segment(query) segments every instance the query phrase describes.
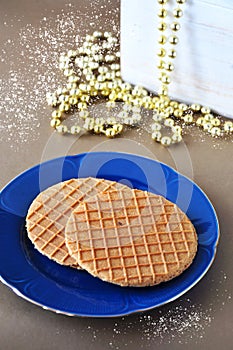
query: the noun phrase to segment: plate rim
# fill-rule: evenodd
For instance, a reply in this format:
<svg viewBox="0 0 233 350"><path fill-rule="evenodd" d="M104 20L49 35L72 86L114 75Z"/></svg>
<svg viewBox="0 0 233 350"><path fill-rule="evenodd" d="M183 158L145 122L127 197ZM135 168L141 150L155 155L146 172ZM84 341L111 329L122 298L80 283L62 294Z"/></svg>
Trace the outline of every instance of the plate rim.
<svg viewBox="0 0 233 350"><path fill-rule="evenodd" d="M179 293L165 301L159 303L148 307L139 308L135 307L128 310L124 312L112 314L105 314L107 315L99 314L93 314L86 312L85 313L79 312L68 312L44 305L44 304L36 301L23 294L22 292L0 275L0 281L16 294L16 295L25 300L46 310L72 317L81 317L104 318L109 318L120 317L154 309L166 304L170 303L179 298L193 288L206 274L211 267L215 259L218 245L221 236L219 222L216 211L211 201L207 195L198 184L189 178L189 177L182 174L171 166L158 160L145 156L130 153L126 152L116 152L98 151L96 152L85 152L77 154L71 155L66 155L59 157L50 159L46 161L33 166L23 171L12 179L1 189L0 194L0 198L3 191L7 190L7 187L29 172L34 170L42 165L45 165L53 161L58 161L64 159L72 159L80 157L81 159L87 155L94 154L104 155L105 154L111 155L111 154L120 156L129 156L135 158L145 159L148 161L163 165L166 168L171 172L176 174L192 183L201 193L206 199L214 215L215 222L216 226L217 238L214 242L213 249L213 253L211 259L206 267L202 273L195 281Z"/></svg>

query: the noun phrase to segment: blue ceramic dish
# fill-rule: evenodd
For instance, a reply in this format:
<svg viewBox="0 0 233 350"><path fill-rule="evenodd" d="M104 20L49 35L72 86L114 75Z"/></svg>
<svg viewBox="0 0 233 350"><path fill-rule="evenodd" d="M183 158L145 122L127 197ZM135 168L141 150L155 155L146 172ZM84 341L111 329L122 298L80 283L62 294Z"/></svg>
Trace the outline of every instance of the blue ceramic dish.
<svg viewBox="0 0 233 350"><path fill-rule="evenodd" d="M200 188L190 180L175 171L166 165L150 159L123 153L99 152L64 157L52 160L34 167L21 174L7 185L0 194L0 280L20 296L46 309L69 315L97 317L109 317L120 316L157 307L174 300L182 295L195 285L205 274L213 262L219 237L218 221L213 206ZM33 246L27 236L25 228L25 219L29 206L38 193L50 186L61 181L76 177L86 177L88 176L103 178L123 182L135 188L146 190L162 195L176 204L188 215L195 227L198 235L198 252L192 264L184 273L172 280L153 287L141 288L121 287L105 282L93 277L84 271L78 271L72 268L62 266L41 255Z"/></svg>

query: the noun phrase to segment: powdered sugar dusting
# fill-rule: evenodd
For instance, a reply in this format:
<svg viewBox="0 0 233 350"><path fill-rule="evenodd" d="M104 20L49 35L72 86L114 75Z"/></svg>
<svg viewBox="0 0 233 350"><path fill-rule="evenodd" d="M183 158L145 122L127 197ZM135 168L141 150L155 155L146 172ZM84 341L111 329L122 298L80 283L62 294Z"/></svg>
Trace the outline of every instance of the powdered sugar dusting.
<svg viewBox="0 0 233 350"><path fill-rule="evenodd" d="M83 329L83 333L80 337L85 337L88 331L91 341L95 344L100 338L102 343L105 335L107 340L106 347L115 350L126 348L132 344L141 348L151 348L151 344L191 344L189 343L201 344L205 338L207 329L212 326L216 314L224 311L225 307L231 302L231 294L227 288L227 276L225 272L221 271L219 281L212 280L207 283L210 288L209 298L213 300L206 301L206 304L195 303L189 298L183 298L178 301L157 309L149 311L145 313L127 317L123 317L116 321L108 320L109 326L103 328L99 328L92 324Z"/></svg>
<svg viewBox="0 0 233 350"><path fill-rule="evenodd" d="M99 339L102 333L112 333L107 345L112 349L119 349L126 348L131 344L135 342L135 337L138 337L138 342L140 341L140 348L148 348L152 343L167 344L178 343L187 344L191 341L200 342L205 334L206 328L210 326L213 319L211 315L211 310L207 310L203 311L203 306L194 304L188 299L182 302L182 305L171 307L166 313L159 309L146 314L140 314L132 321L128 318L124 317L119 321L115 322L111 331L105 328L100 330L92 326L88 325L86 329L83 330L83 333L90 332L93 342ZM127 341L125 340L127 335Z"/></svg>
<svg viewBox="0 0 233 350"><path fill-rule="evenodd" d="M91 3L91 8L83 13L72 5L68 3L63 9L60 14L52 16L50 14L41 18L39 25L35 27L29 24L22 28L14 39L7 39L3 44L0 54L0 60L4 67L4 71L0 79L0 90L1 98L0 113L2 121L0 127L1 134L0 139L3 142L8 141L10 145L12 140L19 148L21 144L29 143L38 139L40 135L40 127L43 122L47 123L49 129L49 118L50 112L46 104L45 96L47 92L54 91L57 87L63 83L62 74L59 73L58 66L58 58L61 53L66 51L75 47L75 39L83 37L88 32L92 32L94 26L99 29L101 27L98 22L104 10L104 6L100 8L98 0ZM116 23L116 15L120 10L116 8L108 12L107 25L113 32L118 30ZM14 27L14 21L20 22L20 18L9 19L6 17L4 21L5 28Z"/></svg>

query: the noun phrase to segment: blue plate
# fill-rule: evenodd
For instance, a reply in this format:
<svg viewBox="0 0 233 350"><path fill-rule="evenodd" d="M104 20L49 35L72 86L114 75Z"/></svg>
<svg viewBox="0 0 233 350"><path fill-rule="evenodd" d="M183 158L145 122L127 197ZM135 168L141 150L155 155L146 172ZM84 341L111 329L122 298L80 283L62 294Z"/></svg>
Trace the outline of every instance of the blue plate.
<svg viewBox="0 0 233 350"><path fill-rule="evenodd" d="M213 262L219 237L219 231L217 218L213 206L200 188L190 180L175 171L166 165L150 159L124 153L98 152L58 158L39 165L28 170L20 175L8 184L2 191L0 195L0 275L1 281L7 285L20 296L46 309L69 315L100 317L107 317L120 316L160 306L179 297L195 285L205 274ZM30 204L39 192L56 183L75 177L86 177L89 176L119 181L135 188L146 190L162 195L176 204L186 213L196 228L199 243L197 255L189 268L177 278L153 287L136 288L128 287L121 287L105 282L93 277L86 272L62 266L50 260L36 251L27 236L25 228L25 217Z"/></svg>

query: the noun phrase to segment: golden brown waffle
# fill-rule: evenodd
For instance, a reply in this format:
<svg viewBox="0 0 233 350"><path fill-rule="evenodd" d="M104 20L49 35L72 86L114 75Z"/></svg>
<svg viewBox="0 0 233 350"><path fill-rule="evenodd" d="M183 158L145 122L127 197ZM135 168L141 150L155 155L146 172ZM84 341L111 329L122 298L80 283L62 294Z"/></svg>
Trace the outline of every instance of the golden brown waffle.
<svg viewBox="0 0 233 350"><path fill-rule="evenodd" d="M26 225L29 237L37 249L43 254L61 264L66 265L76 265L78 268L76 260L70 256L65 243L65 237L64 232L67 221L71 213L84 198L88 198L102 191L106 191L110 189L120 189L126 187L118 183L102 179L90 178L71 179L67 181L59 183L47 189L39 194L32 203L29 209L26 220Z"/></svg>
<svg viewBox="0 0 233 350"><path fill-rule="evenodd" d="M124 286L143 286L154 285L172 279L184 271L191 263L196 253L197 247L197 238L195 230L192 224L185 214L174 204L162 197L154 194L138 190L124 189L101 193L83 202L74 210L67 224L65 233L67 246L70 253L85 270L103 280Z"/></svg>

